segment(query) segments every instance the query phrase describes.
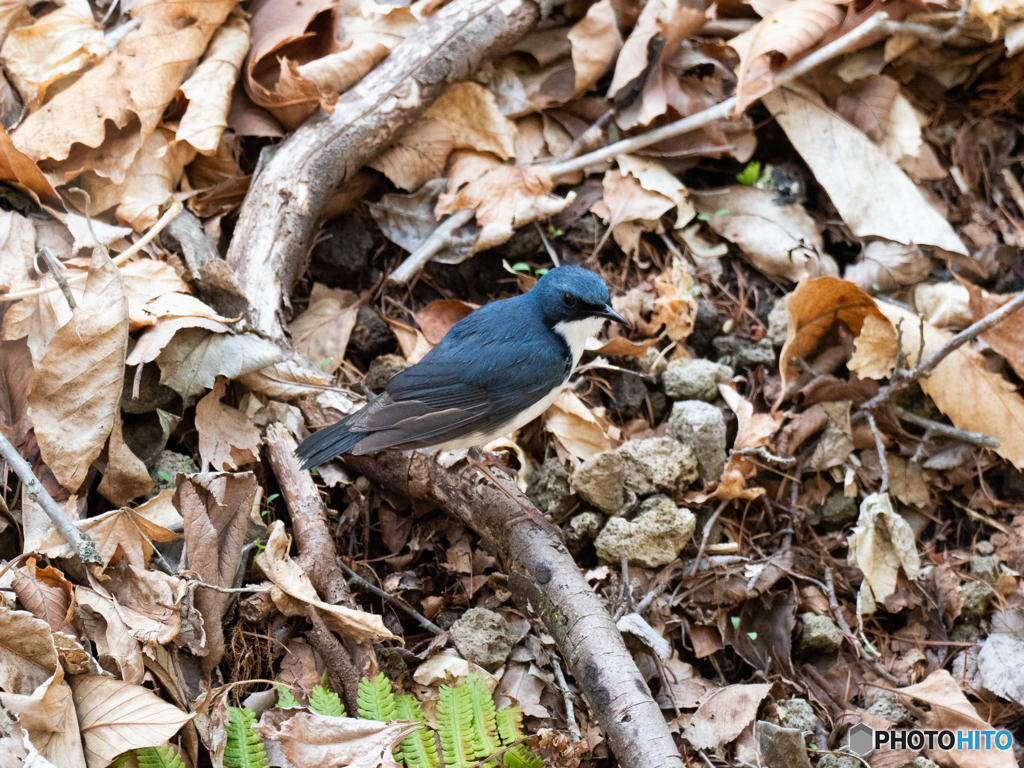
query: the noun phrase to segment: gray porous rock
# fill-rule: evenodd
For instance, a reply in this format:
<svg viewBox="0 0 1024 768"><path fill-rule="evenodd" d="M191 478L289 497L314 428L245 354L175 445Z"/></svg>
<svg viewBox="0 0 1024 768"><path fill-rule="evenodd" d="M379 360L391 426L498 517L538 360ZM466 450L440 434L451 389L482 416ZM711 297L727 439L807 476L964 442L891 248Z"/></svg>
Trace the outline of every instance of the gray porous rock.
<svg viewBox="0 0 1024 768"><path fill-rule="evenodd" d="M530 476L527 492L528 496L541 511L551 516L558 518L569 512L577 504L577 498L570 487L568 474L558 458L553 456L545 461L543 465Z"/></svg>
<svg viewBox="0 0 1024 768"><path fill-rule="evenodd" d="M607 514L611 514L619 510L625 503L624 487L625 483L625 467L622 459L617 451L609 450L595 455L583 462L574 472L570 480L571 489L584 501Z"/></svg>
<svg viewBox="0 0 1024 768"><path fill-rule="evenodd" d="M465 612L460 619L453 624L449 631L458 650L465 659L491 672L495 671L507 660L513 646L513 639L511 629L504 617L497 613L484 608L474 608Z"/></svg>
<svg viewBox="0 0 1024 768"><path fill-rule="evenodd" d="M698 400L676 402L673 406L669 424L669 436L692 449L697 460L700 477L706 482L717 482L721 477L726 461L726 424L722 411L714 405Z"/></svg>
<svg viewBox="0 0 1024 768"><path fill-rule="evenodd" d="M831 618L827 616L821 616L808 612L800 617L803 627L799 648L801 652L812 655L837 653L842 642L842 634Z"/></svg>
<svg viewBox="0 0 1024 768"><path fill-rule="evenodd" d="M727 366L704 359L694 359L672 362L662 375L663 388L667 396L675 400L698 400L713 402L719 395L717 385L729 379L734 375L734 371Z"/></svg>
<svg viewBox="0 0 1024 768"><path fill-rule="evenodd" d="M696 522L694 515L687 509L679 506L668 497L659 495L645 500L635 518L630 521L623 518L610 518L594 543L600 562L618 565L624 555L631 565L647 568L658 568L672 562L692 538Z"/></svg>
<svg viewBox="0 0 1024 768"><path fill-rule="evenodd" d="M690 448L669 437L628 441L616 449L622 461L625 473L625 486L641 497L656 493L666 493L678 498L699 476L696 457Z"/></svg>

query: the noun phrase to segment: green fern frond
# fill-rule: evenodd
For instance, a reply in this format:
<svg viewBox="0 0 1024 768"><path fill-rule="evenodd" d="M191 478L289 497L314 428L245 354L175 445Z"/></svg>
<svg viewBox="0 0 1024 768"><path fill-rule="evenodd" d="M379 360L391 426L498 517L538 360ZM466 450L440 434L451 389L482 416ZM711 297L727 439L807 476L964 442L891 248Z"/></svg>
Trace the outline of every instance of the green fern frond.
<svg viewBox="0 0 1024 768"><path fill-rule="evenodd" d="M344 706L337 693L329 690L322 684L315 687L312 691L309 698L309 708L317 714L336 717L346 717L346 712Z"/></svg>
<svg viewBox="0 0 1024 768"><path fill-rule="evenodd" d="M543 768L544 761L527 748L524 744L518 744L504 754L503 761L504 765L510 768Z"/></svg>
<svg viewBox="0 0 1024 768"><path fill-rule="evenodd" d="M446 768L466 768L476 760L473 738L473 703L466 687L462 684L454 688L442 684L439 689L439 697L436 711L436 715L443 756Z"/></svg>
<svg viewBox="0 0 1024 768"><path fill-rule="evenodd" d="M180 756L169 743L158 747L140 748L135 752L139 768L185 768L185 764Z"/></svg>
<svg viewBox="0 0 1024 768"><path fill-rule="evenodd" d="M464 691L463 695L469 699L472 712L472 740L475 757L479 760L490 756L500 748L500 744L496 724L496 711L491 692L479 674L472 674L456 690Z"/></svg>
<svg viewBox="0 0 1024 768"><path fill-rule="evenodd" d="M358 686L357 699L358 716L363 719L385 722L395 720L395 698L390 681L383 673L379 673L376 678L372 681L364 677Z"/></svg>
<svg viewBox="0 0 1024 768"><path fill-rule="evenodd" d="M522 715L521 708L517 706L509 706L496 712L496 722L497 730L503 746L507 746L512 743L524 737L522 729Z"/></svg>
<svg viewBox="0 0 1024 768"><path fill-rule="evenodd" d="M276 706L279 708L288 707L294 707L299 706L299 702L295 698L290 689L281 684L276 684L277 696L277 702Z"/></svg>
<svg viewBox="0 0 1024 768"><path fill-rule="evenodd" d="M408 736L400 743L398 753L407 768L437 768L439 760L432 730L426 726L420 703L412 695L399 695L394 697L394 719L424 723L423 727Z"/></svg>
<svg viewBox="0 0 1024 768"><path fill-rule="evenodd" d="M246 707L239 708L228 706L229 720L226 730L227 738L223 762L224 768L268 768L269 763L259 735L253 728L256 719L254 713Z"/></svg>

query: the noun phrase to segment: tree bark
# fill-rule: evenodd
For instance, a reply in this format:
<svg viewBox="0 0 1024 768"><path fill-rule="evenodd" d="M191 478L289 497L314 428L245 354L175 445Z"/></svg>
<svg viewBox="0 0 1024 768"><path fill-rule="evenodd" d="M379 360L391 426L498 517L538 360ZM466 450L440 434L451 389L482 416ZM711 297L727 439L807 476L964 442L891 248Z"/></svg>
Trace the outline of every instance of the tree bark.
<svg viewBox="0 0 1024 768"><path fill-rule="evenodd" d="M254 330L286 345L283 310L291 288L303 269L325 203L332 193L382 150L392 144L400 131L416 119L451 85L464 79L487 59L504 52L531 28L540 14L535 0L454 0L391 52L389 57L339 100L332 115L320 113L308 120L284 142L265 169L257 176L245 200L227 256L250 303L247 320Z"/></svg>
<svg viewBox="0 0 1024 768"><path fill-rule="evenodd" d="M583 579L576 564L562 543L543 527L522 517L523 508L472 470L458 472L419 452L389 452L366 457L344 456L344 463L384 487L441 505L491 542L509 579L509 588L519 606L537 613L556 642L596 716L622 768L682 768L683 762L660 711L603 603ZM533 508L529 500L516 489L508 488L524 505Z"/></svg>

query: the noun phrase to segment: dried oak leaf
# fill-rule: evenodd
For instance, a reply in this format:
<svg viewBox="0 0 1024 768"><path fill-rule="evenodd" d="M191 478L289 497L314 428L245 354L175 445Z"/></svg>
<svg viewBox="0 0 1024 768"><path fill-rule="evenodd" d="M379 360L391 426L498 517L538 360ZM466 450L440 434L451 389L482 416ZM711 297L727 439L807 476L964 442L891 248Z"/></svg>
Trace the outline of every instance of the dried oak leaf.
<svg viewBox="0 0 1024 768"><path fill-rule="evenodd" d="M203 54L212 35L227 17L237 0L190 0L169 5L161 0L140 0L131 10L132 17L141 21L140 27L126 35L113 53L27 118L11 135L15 146L59 185L88 170L120 184L147 137L155 130L167 105L174 99L187 72Z"/></svg>
<svg viewBox="0 0 1024 768"><path fill-rule="evenodd" d="M920 569L920 558L916 548L914 532L903 518L895 512L888 494L875 493L865 498L861 505L858 520L848 538L849 563L858 567L865 575L859 591L858 607L862 614L870 614L891 595L895 594L900 568L912 582L917 576Z"/></svg>
<svg viewBox="0 0 1024 768"><path fill-rule="evenodd" d="M214 471L233 470L248 464L255 463L259 457L260 433L245 414L221 402L226 390L227 380L223 377L218 377L212 390L196 404L195 423L198 434L199 449L204 469L211 466Z"/></svg>
<svg viewBox="0 0 1024 768"><path fill-rule="evenodd" d="M563 210L576 196L570 191L564 199L552 195L553 181L545 169L497 165L457 192L441 195L434 213L439 216L470 208L475 210L481 232L473 248L474 254L508 241L517 228L537 220L547 218Z"/></svg>

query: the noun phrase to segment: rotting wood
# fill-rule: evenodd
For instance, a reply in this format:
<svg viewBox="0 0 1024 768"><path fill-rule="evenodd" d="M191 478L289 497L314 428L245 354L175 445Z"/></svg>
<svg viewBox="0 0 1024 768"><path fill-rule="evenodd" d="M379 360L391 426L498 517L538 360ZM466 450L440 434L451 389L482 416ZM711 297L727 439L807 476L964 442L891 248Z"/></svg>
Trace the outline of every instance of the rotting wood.
<svg viewBox="0 0 1024 768"><path fill-rule="evenodd" d="M675 768L684 765L661 713L604 605L582 577L580 570L563 544L542 526L523 518L520 505L470 469L447 468L423 452L388 452L370 456L344 457L345 464L384 487L443 506L489 542L509 579L509 588L520 608L536 611L560 649L597 720L605 732L619 765L634 768ZM515 489L510 489L523 505L533 504Z"/></svg>
<svg viewBox="0 0 1024 768"><path fill-rule="evenodd" d="M421 115L449 86L464 79L486 60L504 52L535 25L540 10L533 0L454 0L396 48L386 60L338 100L332 115L320 113L308 120L285 141L264 170L256 177L244 202L227 257L251 305L247 320L254 330L287 346L283 312L292 286L302 271L319 224L322 209L334 191L381 151L392 144L400 131Z"/></svg>

